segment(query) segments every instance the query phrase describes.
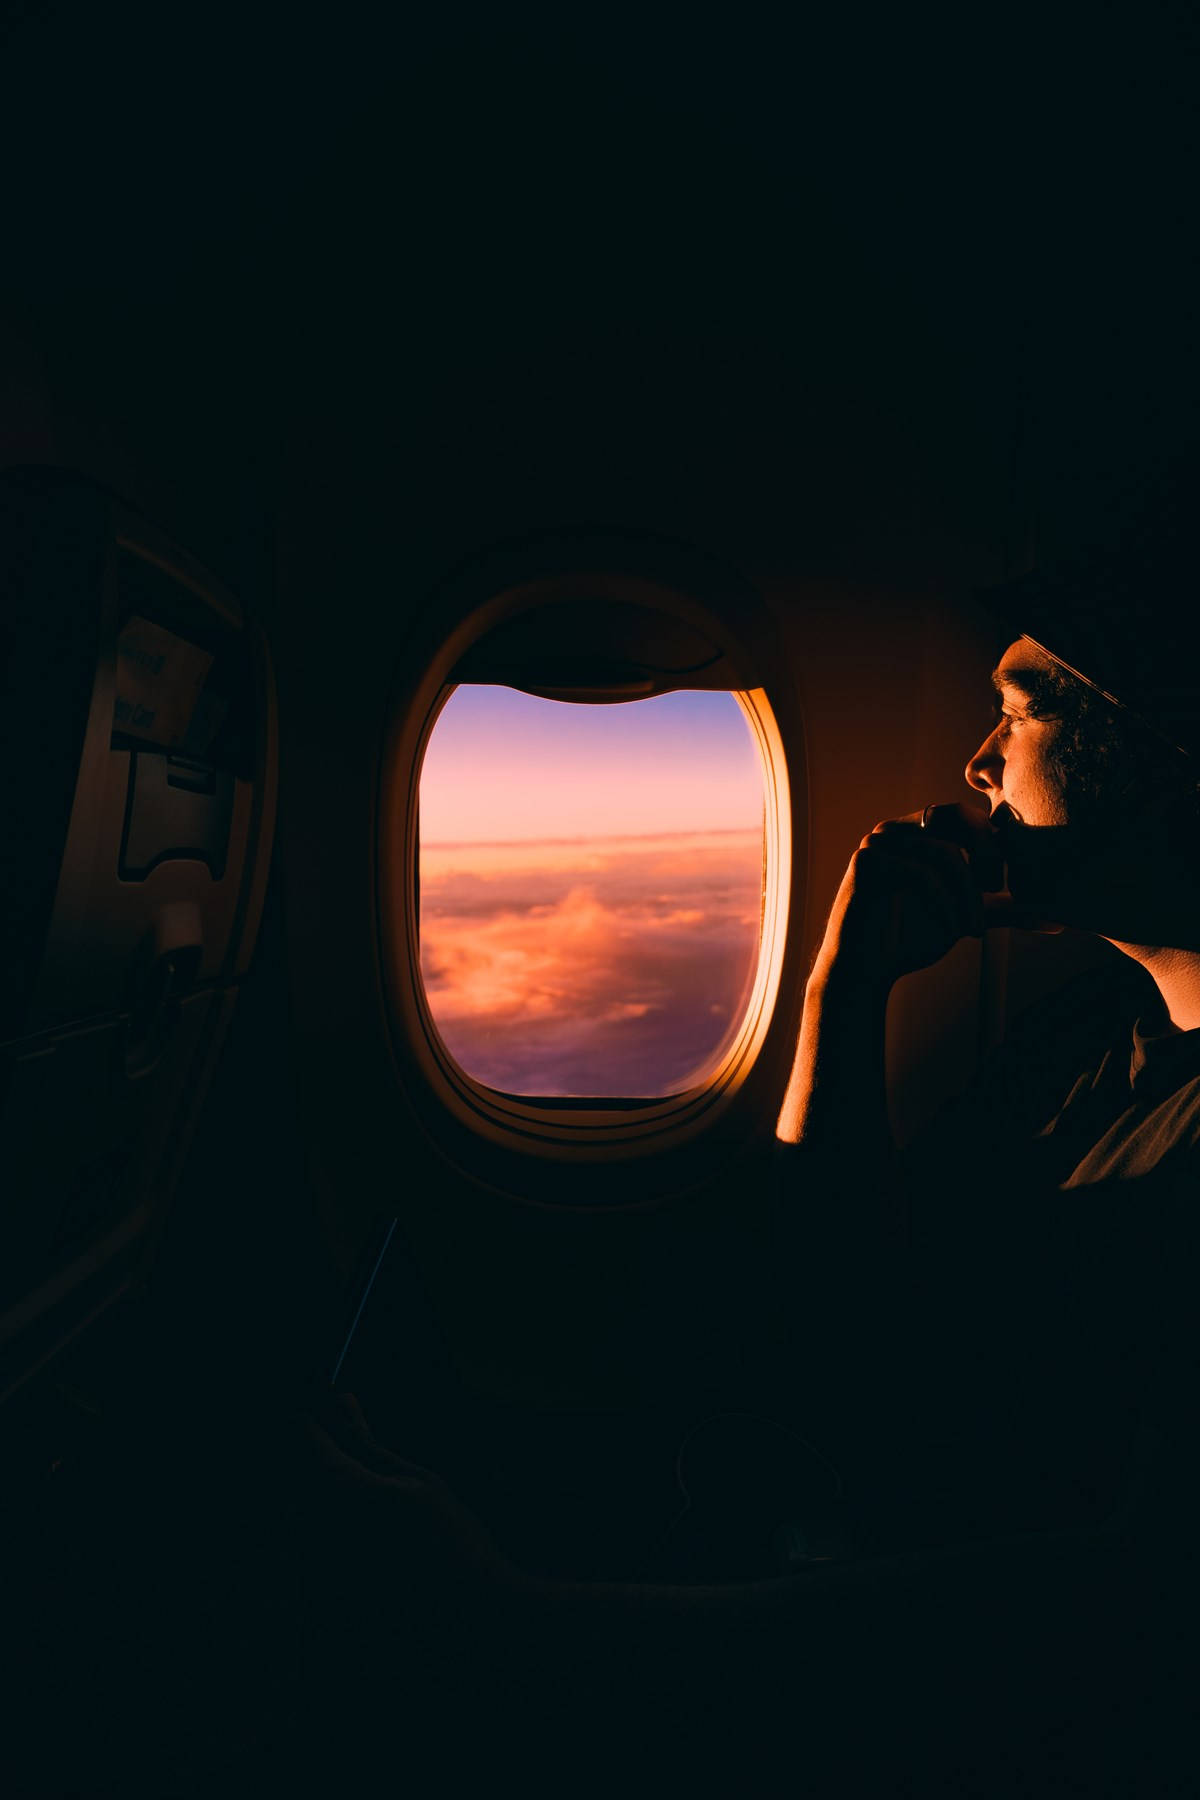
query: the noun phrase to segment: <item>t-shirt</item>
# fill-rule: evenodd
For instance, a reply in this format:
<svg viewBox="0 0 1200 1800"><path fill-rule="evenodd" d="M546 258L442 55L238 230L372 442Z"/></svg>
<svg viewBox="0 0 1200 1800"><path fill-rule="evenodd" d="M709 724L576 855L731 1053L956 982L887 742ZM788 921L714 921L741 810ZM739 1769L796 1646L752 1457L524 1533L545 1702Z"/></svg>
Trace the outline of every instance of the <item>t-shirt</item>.
<svg viewBox="0 0 1200 1800"><path fill-rule="evenodd" d="M1200 1149L1200 1028L1184 1032L1172 1027L1160 1000L1157 1007L1134 1021L1131 1053L1123 1040L1105 1053L1096 1069L1080 1076L1058 1113L1043 1128L1041 1136L1062 1150L1064 1161L1079 1156L1061 1184L1065 1190L1110 1180L1134 1180L1182 1164Z"/></svg>
<svg viewBox="0 0 1200 1800"><path fill-rule="evenodd" d="M949 1105L898 1158L898 1173L908 1192L914 1244L930 1251L968 1242L1021 1254L1021 1244L1070 1243L1073 1232L1098 1229L1101 1218L1131 1219L1145 1195L1158 1208L1200 1179L1200 1029L1181 1033L1171 1025L1159 992L1139 966L1120 956L1116 964L1077 978L1023 1014L964 1096Z"/></svg>
<svg viewBox="0 0 1200 1800"><path fill-rule="evenodd" d="M1132 1446L1148 1424L1165 1448L1154 1482L1159 1501L1190 1486L1191 1441L1199 1435L1196 1288L1200 1265L1200 1032L1173 1029L1157 990L1135 964L1079 978L1024 1015L974 1085L898 1158L912 1223L912 1260L901 1337L913 1345L904 1380L927 1387L928 1405L914 1408L915 1428L940 1442L947 1483L978 1496L978 1529L1100 1520L1126 1488ZM914 1455L909 1487L918 1494L934 1463L927 1448Z"/></svg>
<svg viewBox="0 0 1200 1800"><path fill-rule="evenodd" d="M797 1408L846 1477L865 1540L883 1546L1104 1519L1128 1487L1131 1458L1149 1430L1162 1447L1150 1483L1155 1508L1173 1507L1177 1522L1200 1504L1193 1482L1192 1440L1199 1441L1196 1294L1200 1262L1200 1031L1175 1031L1146 972L1115 950L1111 958L1023 1011L970 1087L897 1156L886 1209L909 1216L908 1255L872 1236L869 1221L881 1218L880 1178L790 1150L780 1161L781 1262L799 1340Z"/></svg>

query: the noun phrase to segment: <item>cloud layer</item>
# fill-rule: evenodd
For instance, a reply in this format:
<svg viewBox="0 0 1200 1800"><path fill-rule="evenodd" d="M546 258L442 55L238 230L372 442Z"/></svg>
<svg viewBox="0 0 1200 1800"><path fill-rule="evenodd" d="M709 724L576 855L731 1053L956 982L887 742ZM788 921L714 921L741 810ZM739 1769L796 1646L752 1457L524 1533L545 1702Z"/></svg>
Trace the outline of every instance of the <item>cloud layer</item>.
<svg viewBox="0 0 1200 1800"><path fill-rule="evenodd" d="M421 861L421 967L431 1011L447 1048L467 1074L500 1091L526 1095L658 1097L692 1086L715 1063L739 1026L756 970L760 930L762 833L746 831L646 840L608 840L576 845L467 846L423 851Z"/></svg>

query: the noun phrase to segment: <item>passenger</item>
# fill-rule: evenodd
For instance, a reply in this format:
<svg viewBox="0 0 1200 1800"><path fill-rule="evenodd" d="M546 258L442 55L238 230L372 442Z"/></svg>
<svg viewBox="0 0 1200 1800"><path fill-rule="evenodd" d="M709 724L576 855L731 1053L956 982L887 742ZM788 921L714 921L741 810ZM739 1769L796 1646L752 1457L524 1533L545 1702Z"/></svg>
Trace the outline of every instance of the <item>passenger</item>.
<svg viewBox="0 0 1200 1800"><path fill-rule="evenodd" d="M1176 1479L1187 1463L1186 1328L1200 1186L1200 642L1185 479L1179 471L1126 521L1120 543L994 593L991 602L1012 633L995 670L997 723L966 764L966 782L988 802L986 814L947 805L875 825L850 859L809 978L795 1063L780 1115L782 1205L799 1280L806 1261L817 1277L804 1299L811 1339L854 1320L830 1276L840 1266L863 1284L881 1246L904 1241L915 1251L900 1291L885 1272L870 1293L890 1325L892 1353L876 1362L875 1413L853 1419L875 1462L865 1505L881 1544L945 1533L957 1507L959 1528L1062 1522L1109 1506L1135 1421L1177 1438ZM969 1092L901 1155L891 1141L883 1077L887 996L898 978L934 964L960 939L1004 922L1103 937L1121 954L1028 1015ZM878 1469L887 1442L892 1483Z"/></svg>

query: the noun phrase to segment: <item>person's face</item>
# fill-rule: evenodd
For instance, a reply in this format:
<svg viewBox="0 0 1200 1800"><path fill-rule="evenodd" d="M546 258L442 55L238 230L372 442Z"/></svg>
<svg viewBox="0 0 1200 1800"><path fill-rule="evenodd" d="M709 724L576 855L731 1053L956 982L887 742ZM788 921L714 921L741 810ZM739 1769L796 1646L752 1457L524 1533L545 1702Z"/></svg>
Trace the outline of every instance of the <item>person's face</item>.
<svg viewBox="0 0 1200 1800"><path fill-rule="evenodd" d="M965 766L966 781L986 797L1005 863L1007 887L1017 902L1034 909L1044 921L1095 929L1106 910L1096 908L1097 887L1105 885L1108 848L1095 826L1072 821L1069 797L1050 757L1063 726L1060 720L1033 718L1029 703L1031 676L1057 665L1029 639L1022 637L1009 645L993 673L1000 715L994 728Z"/></svg>
<svg viewBox="0 0 1200 1800"><path fill-rule="evenodd" d="M1055 668L1051 659L1028 639L1022 638L1009 645L992 675L1001 712L997 724L965 766L966 782L986 796L993 818L1003 806L1000 823L1010 820L1032 827L1064 826L1069 822L1066 798L1060 781L1050 766L1050 752L1062 725L1056 720L1031 718L1028 709L1028 673Z"/></svg>
<svg viewBox="0 0 1200 1800"><path fill-rule="evenodd" d="M1020 638L1008 646L993 674L1002 717L966 765L966 782L986 797L1004 861L1008 889L1016 901L1042 920L1095 932L1113 941L1142 944L1166 942L1200 949L1193 864L1172 860L1170 835L1151 794L1132 813L1124 803L1097 811L1067 791L1051 760L1062 721L1032 718L1028 704L1028 676L1057 666L1030 639Z"/></svg>

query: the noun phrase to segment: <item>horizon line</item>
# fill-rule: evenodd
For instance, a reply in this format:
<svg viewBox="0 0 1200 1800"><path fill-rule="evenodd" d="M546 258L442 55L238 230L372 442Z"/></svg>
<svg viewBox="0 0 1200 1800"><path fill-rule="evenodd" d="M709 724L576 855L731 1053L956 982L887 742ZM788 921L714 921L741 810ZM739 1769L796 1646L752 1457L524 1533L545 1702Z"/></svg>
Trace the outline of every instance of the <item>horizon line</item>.
<svg viewBox="0 0 1200 1800"><path fill-rule="evenodd" d="M420 840L418 849L497 848L515 848L539 845L558 845L569 846L631 841L650 842L676 837L744 835L761 831L761 825L738 827L696 827L673 832L662 832L594 834L576 837L543 837L495 840L468 839L446 840Z"/></svg>

